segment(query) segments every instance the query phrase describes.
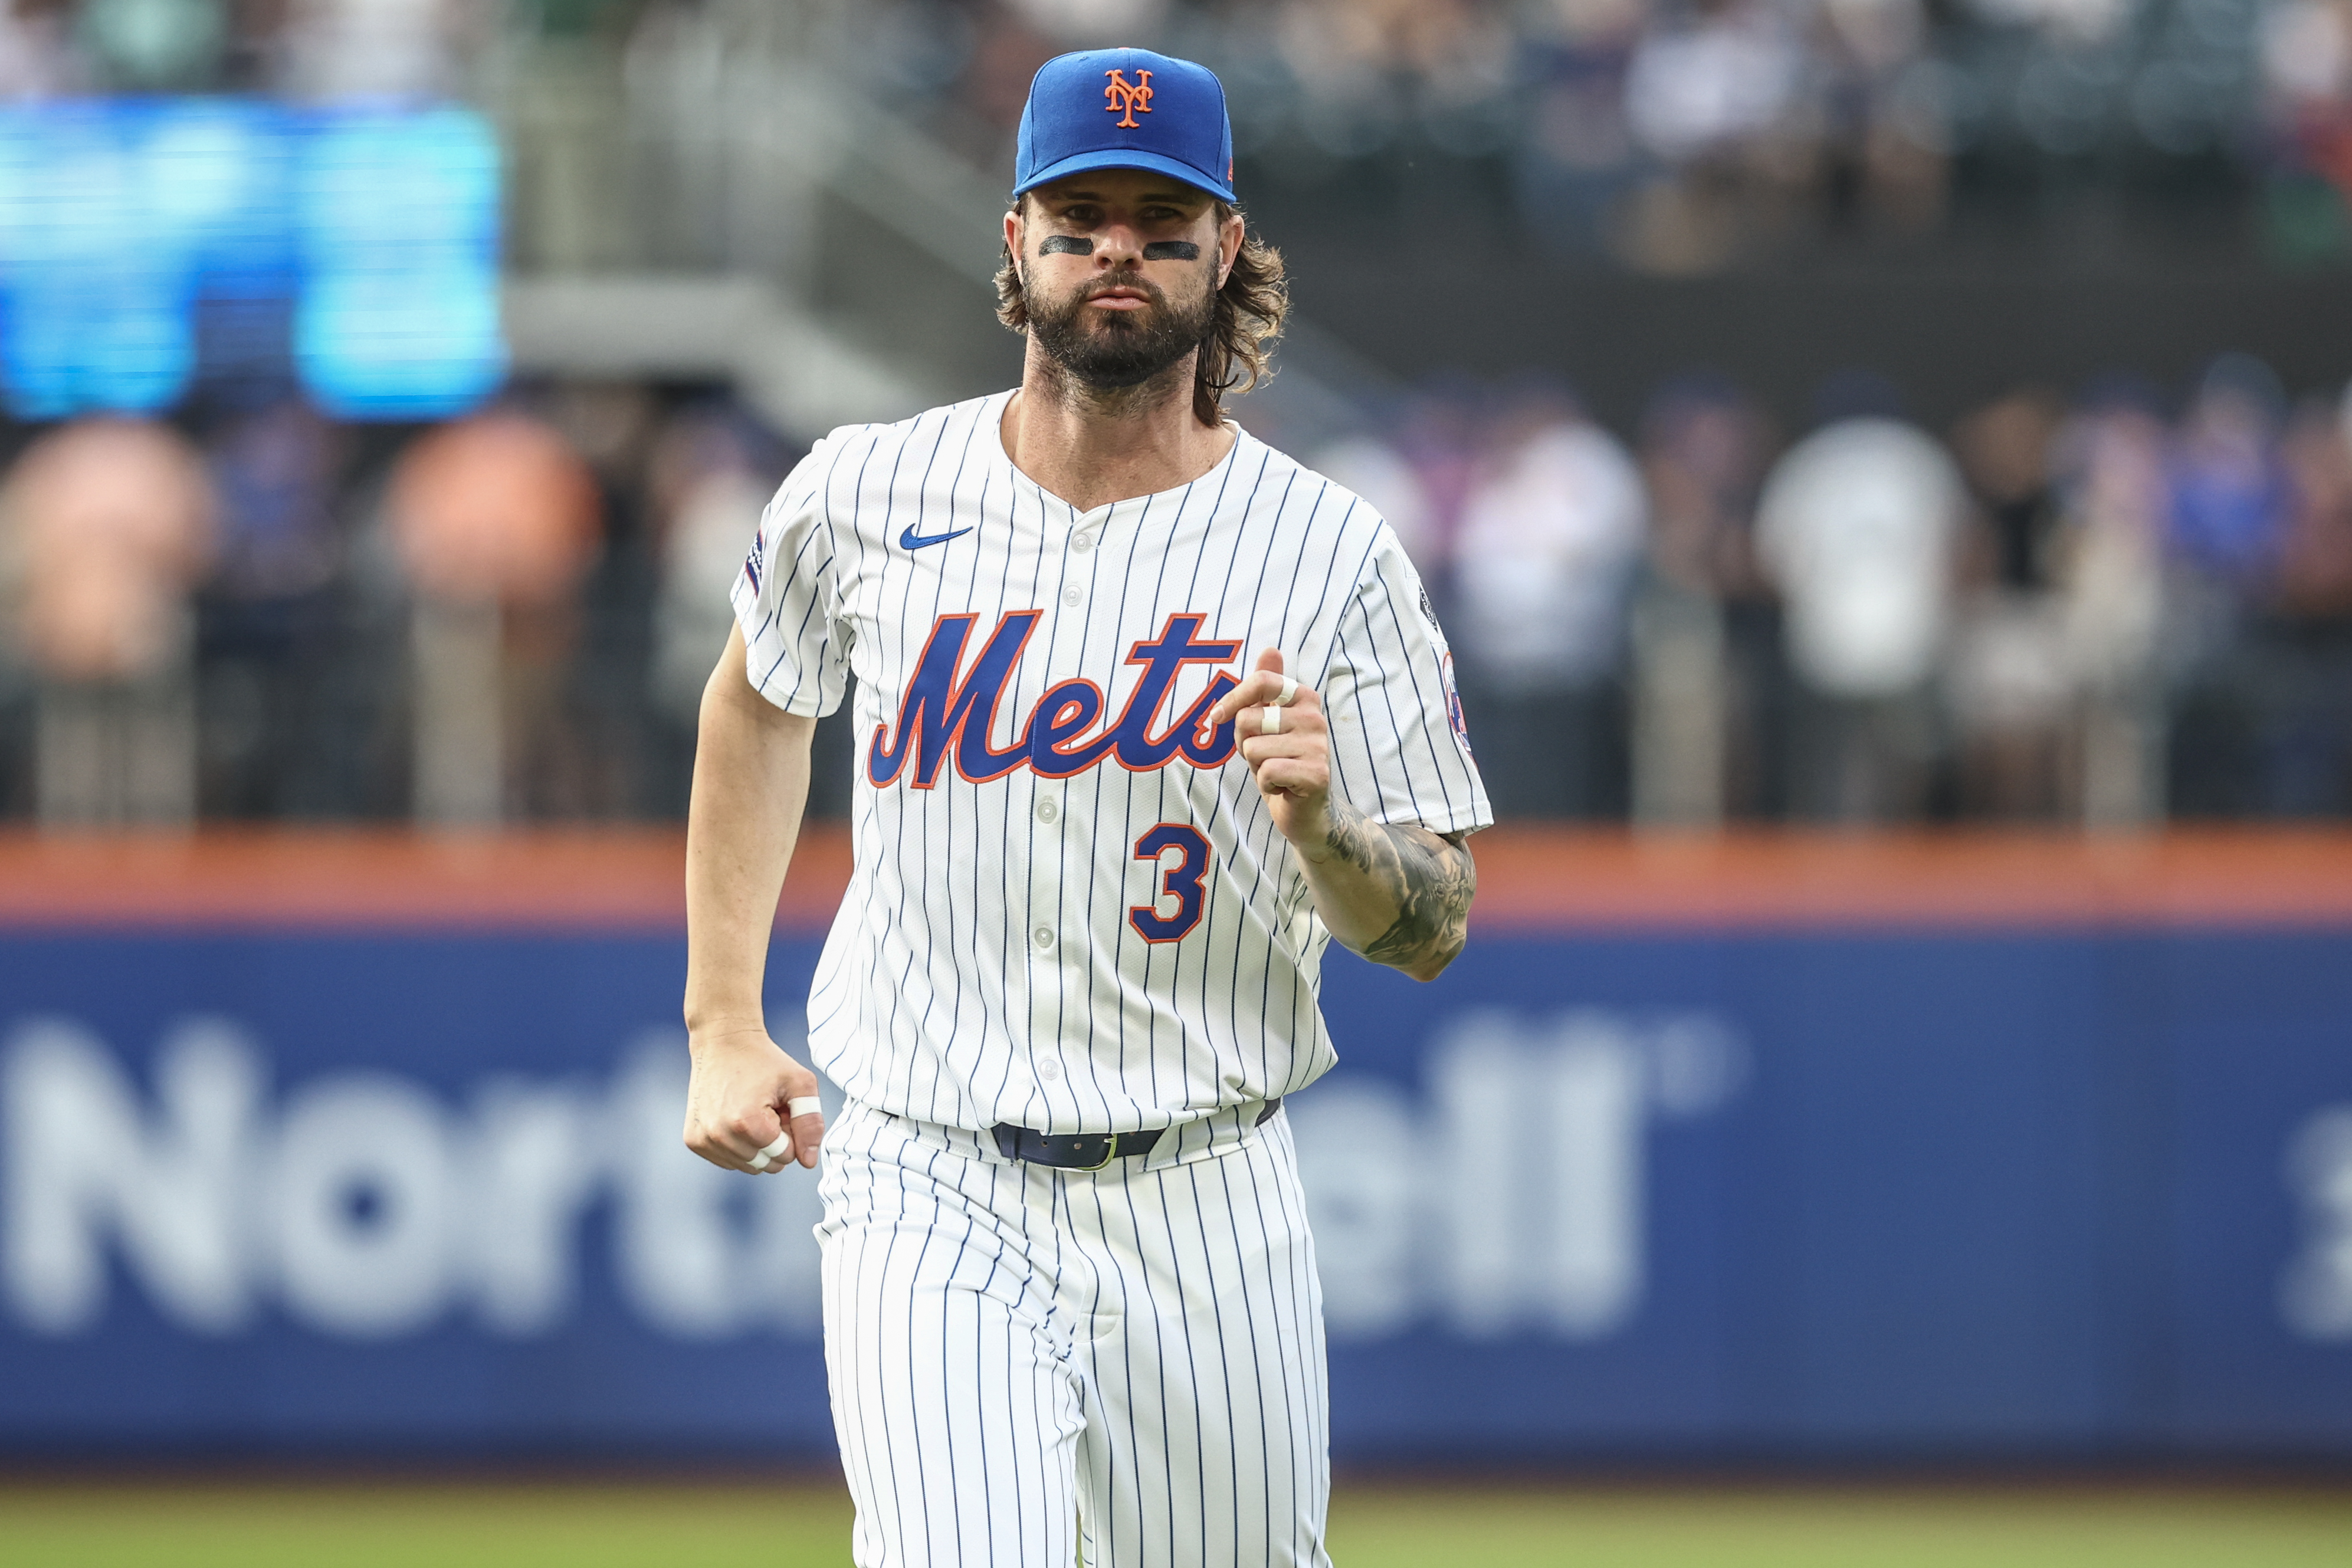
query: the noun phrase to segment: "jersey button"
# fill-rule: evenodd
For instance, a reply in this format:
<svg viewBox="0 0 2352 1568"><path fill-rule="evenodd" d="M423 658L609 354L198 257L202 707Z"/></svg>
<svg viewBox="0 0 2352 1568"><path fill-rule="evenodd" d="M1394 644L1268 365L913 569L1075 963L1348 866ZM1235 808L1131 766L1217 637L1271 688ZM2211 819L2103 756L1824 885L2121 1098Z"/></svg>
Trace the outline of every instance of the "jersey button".
<svg viewBox="0 0 2352 1568"><path fill-rule="evenodd" d="M1032 933L1034 944L1041 951L1050 951L1055 944L1055 933L1051 928L1040 925Z"/></svg>
<svg viewBox="0 0 2352 1568"><path fill-rule="evenodd" d="M1062 598L1066 605L1075 607L1081 604L1084 596L1083 591L1077 584L1073 584L1065 589Z"/></svg>
<svg viewBox="0 0 2352 1568"><path fill-rule="evenodd" d="M1042 823L1050 824L1055 821L1058 816L1057 807L1051 799L1038 801L1035 810L1036 818Z"/></svg>
<svg viewBox="0 0 2352 1568"><path fill-rule="evenodd" d="M1057 1079L1061 1075L1061 1070L1057 1062L1050 1058L1040 1061L1038 1070L1041 1077L1049 1081Z"/></svg>
<svg viewBox="0 0 2352 1568"><path fill-rule="evenodd" d="M1072 545L1076 551L1082 553L1091 550L1094 542L1093 535L1088 532L1079 532L1073 537Z"/></svg>

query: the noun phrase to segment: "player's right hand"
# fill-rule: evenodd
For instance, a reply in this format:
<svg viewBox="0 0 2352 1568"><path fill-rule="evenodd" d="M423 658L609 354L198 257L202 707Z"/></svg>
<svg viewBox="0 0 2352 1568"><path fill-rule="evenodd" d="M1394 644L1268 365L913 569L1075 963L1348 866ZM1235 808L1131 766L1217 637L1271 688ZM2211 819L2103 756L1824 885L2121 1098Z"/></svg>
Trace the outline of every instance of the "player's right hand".
<svg viewBox="0 0 2352 1568"><path fill-rule="evenodd" d="M824 1115L815 1111L789 1120L790 1146L761 1166L752 1162L787 1131L785 1110L793 1100L817 1097L819 1082L813 1071L783 1052L760 1026L703 1032L690 1037L691 1069L684 1132L686 1145L701 1158L725 1169L750 1173L775 1173L795 1163L813 1169L817 1165L824 1130Z"/></svg>

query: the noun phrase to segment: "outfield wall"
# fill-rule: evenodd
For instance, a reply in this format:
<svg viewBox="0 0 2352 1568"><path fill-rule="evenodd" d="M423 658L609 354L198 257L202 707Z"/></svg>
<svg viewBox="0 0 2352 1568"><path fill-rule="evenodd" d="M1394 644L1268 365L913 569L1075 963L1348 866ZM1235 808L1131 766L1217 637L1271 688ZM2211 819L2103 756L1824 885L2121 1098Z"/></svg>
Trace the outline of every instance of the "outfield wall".
<svg viewBox="0 0 2352 1568"><path fill-rule="evenodd" d="M1477 842L1485 883L1471 951L1429 987L1334 954L1324 996L1344 1064L1288 1110L1307 1169L1332 1337L1333 1448L1340 1458L2352 1457L2352 837L2269 835L2103 846L2030 837L1638 844L1618 837L1495 833ZM0 1447L22 1454L276 1450L828 1454L809 1181L730 1179L682 1152L678 845L667 836L467 841L282 836L174 842L0 840ZM795 867L771 966L771 1017L790 1035L846 851L823 839Z"/></svg>

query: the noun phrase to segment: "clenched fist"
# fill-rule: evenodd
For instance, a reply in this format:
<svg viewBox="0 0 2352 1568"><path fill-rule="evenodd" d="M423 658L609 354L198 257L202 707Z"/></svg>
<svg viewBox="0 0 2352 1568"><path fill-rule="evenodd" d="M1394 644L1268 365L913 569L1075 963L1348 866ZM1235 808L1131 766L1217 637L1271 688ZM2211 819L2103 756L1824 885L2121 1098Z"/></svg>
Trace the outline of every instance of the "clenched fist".
<svg viewBox="0 0 2352 1568"><path fill-rule="evenodd" d="M1255 668L1214 706L1207 718L1211 728L1234 719L1237 751L1250 769L1278 830L1295 846L1320 846L1328 835L1330 780L1328 727L1317 692L1284 673L1284 656L1277 648L1263 650Z"/></svg>
<svg viewBox="0 0 2352 1568"><path fill-rule="evenodd" d="M794 1164L815 1168L824 1132L824 1116L814 1105L818 1092L816 1075L776 1047L761 1026L696 1033L689 1041L692 1062L684 1132L687 1146L700 1157L725 1169L751 1173L773 1173Z"/></svg>

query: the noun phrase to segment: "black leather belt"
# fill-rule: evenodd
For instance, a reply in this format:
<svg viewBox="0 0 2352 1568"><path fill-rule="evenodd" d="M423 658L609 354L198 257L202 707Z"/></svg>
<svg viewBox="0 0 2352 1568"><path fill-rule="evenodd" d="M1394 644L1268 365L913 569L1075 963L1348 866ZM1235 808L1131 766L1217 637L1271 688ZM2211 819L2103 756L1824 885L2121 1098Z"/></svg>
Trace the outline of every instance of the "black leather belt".
<svg viewBox="0 0 2352 1568"><path fill-rule="evenodd" d="M1150 1154L1167 1131L1162 1129L1114 1133L1051 1135L1011 1123L999 1123L990 1130L1001 1155L1006 1159L1065 1169L1086 1171L1104 1169L1115 1159ZM1275 1114L1281 1103L1279 1099L1267 1102L1255 1124L1261 1125Z"/></svg>
<svg viewBox="0 0 2352 1568"><path fill-rule="evenodd" d="M1121 1133L1050 1135L1011 1123L1000 1123L991 1130L1000 1152L1006 1159L1071 1170L1100 1170L1114 1159L1147 1154L1155 1147L1167 1130L1159 1129Z"/></svg>

